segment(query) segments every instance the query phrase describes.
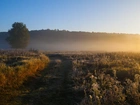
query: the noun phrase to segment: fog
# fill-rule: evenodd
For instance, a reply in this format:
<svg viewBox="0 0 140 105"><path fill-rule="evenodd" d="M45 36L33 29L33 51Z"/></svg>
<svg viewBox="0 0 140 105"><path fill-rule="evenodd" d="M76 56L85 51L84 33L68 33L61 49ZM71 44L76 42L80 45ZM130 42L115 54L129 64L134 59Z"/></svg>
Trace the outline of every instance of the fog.
<svg viewBox="0 0 140 105"><path fill-rule="evenodd" d="M28 47L27 45L27 49L35 49L49 51L123 51L136 52L140 52L140 35L134 34L126 34L108 33L98 33L80 32L61 31L49 30L40 30L38 31L30 31L30 41ZM5 33L0 33L0 48L3 49L9 49L10 47L6 41L5 40L8 35L8 33L4 32Z"/></svg>
<svg viewBox="0 0 140 105"><path fill-rule="evenodd" d="M37 41L31 42L28 47L28 48L32 48L41 50L52 51L124 51L135 52L139 52L140 50L140 41L138 42L134 40L126 40L122 42L116 40L112 41L109 41L105 40L107 41L102 40L98 41L87 41L87 40L82 42L80 41L75 42L71 41L73 42L67 41L69 42L64 41L60 42L53 42L52 40L52 43L42 42Z"/></svg>

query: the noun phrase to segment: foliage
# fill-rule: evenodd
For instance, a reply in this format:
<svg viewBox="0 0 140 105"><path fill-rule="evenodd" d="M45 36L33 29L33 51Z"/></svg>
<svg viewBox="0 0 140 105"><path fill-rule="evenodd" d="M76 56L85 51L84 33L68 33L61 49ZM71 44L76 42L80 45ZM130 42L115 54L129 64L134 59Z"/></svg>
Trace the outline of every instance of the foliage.
<svg viewBox="0 0 140 105"><path fill-rule="evenodd" d="M81 101L78 105L110 105L108 104L115 105L139 105L140 103L140 54L138 53L129 53L119 52L117 53L89 53L83 54L85 53L69 54L64 54L65 57L72 60L73 64L73 70L71 73L71 80L72 78L74 84L73 87L73 91L78 92L80 91L83 92L84 97L81 97Z"/></svg>
<svg viewBox="0 0 140 105"><path fill-rule="evenodd" d="M0 51L1 56L0 57L0 85L0 89L9 88L14 88L18 87L22 85L24 81L28 79L28 77L33 76L37 73L38 70L43 70L49 62L48 56L47 58L45 55L39 53L35 53L23 50L13 50L11 51Z"/></svg>
<svg viewBox="0 0 140 105"><path fill-rule="evenodd" d="M42 77L34 80L39 80L39 82L31 83L32 79L28 79L26 78L31 77L36 74L38 70L42 70L47 63L48 65L48 58L43 54L38 51L34 50L26 51L21 50L5 51L1 50L0 53L0 79L1 77L0 84L1 90L15 88L23 86L25 82L31 85L33 85L30 91L26 92L24 90L25 100L27 101L23 104L35 104L33 105L46 104L51 105L54 103L60 105L102 105L140 105L140 53L116 52L109 53L93 52L57 52L52 54L51 52L45 53L50 57L51 61L49 67L45 70L41 72ZM38 89L34 89L34 88L36 83ZM21 98L13 102L22 100ZM10 91L4 91L6 94ZM1 94L5 98L1 92L0 96ZM22 98L24 96L20 95Z"/></svg>
<svg viewBox="0 0 140 105"><path fill-rule="evenodd" d="M27 29L25 24L19 22L15 22L14 24L13 22L12 28L8 31L9 35L6 40L11 46L13 48L23 48L27 47L27 46L29 42L30 36L28 30L29 29Z"/></svg>

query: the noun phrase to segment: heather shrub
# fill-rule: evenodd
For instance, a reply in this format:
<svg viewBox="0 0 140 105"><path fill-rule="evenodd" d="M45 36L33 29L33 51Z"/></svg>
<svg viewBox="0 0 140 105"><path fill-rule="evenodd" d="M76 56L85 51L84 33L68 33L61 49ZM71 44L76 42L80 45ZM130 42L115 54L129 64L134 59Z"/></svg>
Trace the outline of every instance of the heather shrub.
<svg viewBox="0 0 140 105"><path fill-rule="evenodd" d="M9 52L6 56L6 54L2 54L5 56L0 56L1 61L0 64L0 86L1 86L0 88L15 88L21 86L25 80L26 81L29 78L27 77L33 76L40 70L42 70L47 66L49 62L49 58L43 54L35 53L31 53L33 52L29 53L29 51L27 56L25 53L25 56L21 54L21 53L24 53L19 51L18 54L16 50L15 52L17 53L16 55L12 56L13 52L14 51Z"/></svg>

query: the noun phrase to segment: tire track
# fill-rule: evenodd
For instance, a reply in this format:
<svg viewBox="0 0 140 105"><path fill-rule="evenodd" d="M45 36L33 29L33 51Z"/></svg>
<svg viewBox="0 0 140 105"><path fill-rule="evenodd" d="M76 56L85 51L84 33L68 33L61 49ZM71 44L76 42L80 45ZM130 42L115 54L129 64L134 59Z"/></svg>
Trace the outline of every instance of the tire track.
<svg viewBox="0 0 140 105"><path fill-rule="evenodd" d="M66 59L60 55L56 55L54 56L49 56L51 61L51 62L48 68L39 73L37 77L34 78L29 80L28 84L26 84L26 91L30 91L23 95L21 97L22 103L25 105L25 104L30 105L75 105L74 102L72 90L71 88L72 82L71 82L69 74L72 68L72 63L70 60Z"/></svg>

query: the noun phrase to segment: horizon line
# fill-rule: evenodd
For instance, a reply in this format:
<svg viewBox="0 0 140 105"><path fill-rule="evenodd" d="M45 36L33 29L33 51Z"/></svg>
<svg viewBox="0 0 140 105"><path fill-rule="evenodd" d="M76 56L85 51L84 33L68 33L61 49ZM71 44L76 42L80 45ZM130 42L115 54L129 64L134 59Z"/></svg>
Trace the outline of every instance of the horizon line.
<svg viewBox="0 0 140 105"><path fill-rule="evenodd" d="M140 35L140 33L133 33L119 32L111 32L99 31L101 32L97 31L99 32L95 31L89 31L77 30L73 30L59 29L52 29L46 28L48 29L35 29L29 30L29 32L34 31L49 31L47 30L54 31L60 31L73 32L79 32L92 33L100 33L113 34L127 34ZM7 31L0 31L0 33L9 32Z"/></svg>

